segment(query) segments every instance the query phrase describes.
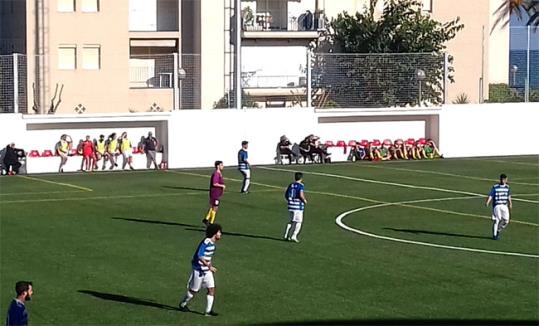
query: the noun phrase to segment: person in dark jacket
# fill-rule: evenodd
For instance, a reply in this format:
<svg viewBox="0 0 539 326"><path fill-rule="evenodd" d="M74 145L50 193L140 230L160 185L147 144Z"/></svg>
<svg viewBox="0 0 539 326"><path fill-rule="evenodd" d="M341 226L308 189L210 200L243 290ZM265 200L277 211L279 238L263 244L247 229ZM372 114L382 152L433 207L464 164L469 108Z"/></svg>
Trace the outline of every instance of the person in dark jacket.
<svg viewBox="0 0 539 326"><path fill-rule="evenodd" d="M19 168L21 167L21 163L19 162L19 158L26 156L24 150L16 148L14 143L10 143L5 149L4 160L3 159L4 166L6 170L9 174L19 174Z"/></svg>

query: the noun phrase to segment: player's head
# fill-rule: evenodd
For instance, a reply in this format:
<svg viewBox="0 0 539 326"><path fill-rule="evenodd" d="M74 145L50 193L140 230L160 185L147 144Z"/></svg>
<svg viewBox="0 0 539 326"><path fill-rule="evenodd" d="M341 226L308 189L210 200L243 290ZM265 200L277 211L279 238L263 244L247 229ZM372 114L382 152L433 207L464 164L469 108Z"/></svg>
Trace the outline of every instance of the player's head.
<svg viewBox="0 0 539 326"><path fill-rule="evenodd" d="M215 160L214 167L217 169L222 170L224 166L222 161L218 160L216 162Z"/></svg>
<svg viewBox="0 0 539 326"><path fill-rule="evenodd" d="M105 136L102 134L99 136L100 140L104 140Z"/></svg>
<svg viewBox="0 0 539 326"><path fill-rule="evenodd" d="M17 297L23 297L25 301L27 301L31 300L31 297L33 293L32 282L28 281L18 281L15 286L15 290L17 294Z"/></svg>
<svg viewBox="0 0 539 326"><path fill-rule="evenodd" d="M215 237L215 240L219 240L221 238L222 232L222 228L220 224L209 224L206 230L206 236L207 238L211 238Z"/></svg>
<svg viewBox="0 0 539 326"><path fill-rule="evenodd" d="M242 148L247 149L248 145L248 141L244 140L243 142L242 140L241 146L242 144Z"/></svg>
<svg viewBox="0 0 539 326"><path fill-rule="evenodd" d="M90 135L87 135L86 137L86 141L89 141L91 139Z"/></svg>
<svg viewBox="0 0 539 326"><path fill-rule="evenodd" d="M507 175L502 173L500 176L500 183L505 184L507 181Z"/></svg>
<svg viewBox="0 0 539 326"><path fill-rule="evenodd" d="M301 181L303 178L303 173L299 172L296 172L294 176L295 181Z"/></svg>

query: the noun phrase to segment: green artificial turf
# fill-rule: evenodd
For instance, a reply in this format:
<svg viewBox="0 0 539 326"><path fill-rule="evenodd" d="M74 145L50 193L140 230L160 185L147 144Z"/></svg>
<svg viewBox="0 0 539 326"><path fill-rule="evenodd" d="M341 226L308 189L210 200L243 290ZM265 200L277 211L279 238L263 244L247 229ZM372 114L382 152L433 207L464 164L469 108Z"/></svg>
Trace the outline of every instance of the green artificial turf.
<svg viewBox="0 0 539 326"><path fill-rule="evenodd" d="M375 321L513 321L539 322L539 156L522 156L474 159L448 159L431 161L360 163L253 167L251 194L239 194L241 175L232 166L224 171L227 188L216 219L224 228L223 238L217 245L214 264L217 268L215 310L221 314L217 317L202 317L206 299L204 292L192 301L190 314L176 310L179 299L184 293L194 250L205 234L201 219L207 211L210 169L34 175L0 178L0 315L3 321L17 280L31 280L34 284L34 299L27 304L31 325L227 325L334 323L367 323ZM283 241L282 236L288 217L283 191L293 178L293 171L304 171L308 203L299 244ZM498 242L491 239L490 209L484 206L486 196L501 172L508 174L514 200L511 223ZM343 224L361 232L389 238L381 239L345 230L336 223L337 215L360 208L342 218ZM432 243L453 248L431 247Z"/></svg>

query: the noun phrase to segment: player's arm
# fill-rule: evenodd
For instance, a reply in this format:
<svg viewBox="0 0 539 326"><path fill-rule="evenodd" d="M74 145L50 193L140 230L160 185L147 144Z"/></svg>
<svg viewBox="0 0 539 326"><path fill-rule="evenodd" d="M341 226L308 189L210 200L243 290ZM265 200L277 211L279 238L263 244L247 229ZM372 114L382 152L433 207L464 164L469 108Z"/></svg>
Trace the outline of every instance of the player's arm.
<svg viewBox="0 0 539 326"><path fill-rule="evenodd" d="M307 204L307 201L303 190L301 190L299 196L303 203L306 204Z"/></svg>
<svg viewBox="0 0 539 326"><path fill-rule="evenodd" d="M510 194L509 193L508 200L508 204L509 204L508 206L509 210L512 210L512 199Z"/></svg>
<svg viewBox="0 0 539 326"><path fill-rule="evenodd" d="M225 185L218 182L218 178L214 177L212 181L212 185L213 187L225 189L226 187Z"/></svg>
<svg viewBox="0 0 539 326"><path fill-rule="evenodd" d="M488 205L490 204L492 200L492 196L490 195L489 195L486 202L486 206L490 206Z"/></svg>

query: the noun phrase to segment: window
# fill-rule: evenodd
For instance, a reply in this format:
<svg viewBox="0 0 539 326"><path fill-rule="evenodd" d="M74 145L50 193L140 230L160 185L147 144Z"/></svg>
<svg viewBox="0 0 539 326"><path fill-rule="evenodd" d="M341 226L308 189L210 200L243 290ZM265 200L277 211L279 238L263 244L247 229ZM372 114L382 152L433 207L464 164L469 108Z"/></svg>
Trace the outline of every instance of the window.
<svg viewBox="0 0 539 326"><path fill-rule="evenodd" d="M75 10L75 0L57 0L57 8L58 12L74 12Z"/></svg>
<svg viewBox="0 0 539 326"><path fill-rule="evenodd" d="M81 11L84 12L98 12L99 10L99 0L81 0L80 5Z"/></svg>
<svg viewBox="0 0 539 326"><path fill-rule="evenodd" d="M426 12L432 12L432 0L422 0L422 10Z"/></svg>
<svg viewBox="0 0 539 326"><path fill-rule="evenodd" d="M65 70L72 70L76 69L76 46L74 45L61 45L58 49L58 69Z"/></svg>
<svg viewBox="0 0 539 326"><path fill-rule="evenodd" d="M100 68L100 46L98 45L85 45L83 46L82 55L82 68L88 70L99 70Z"/></svg>

